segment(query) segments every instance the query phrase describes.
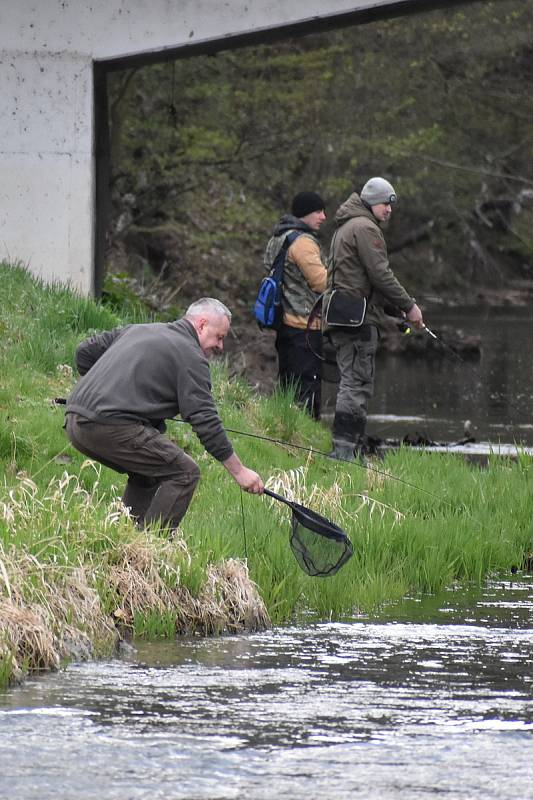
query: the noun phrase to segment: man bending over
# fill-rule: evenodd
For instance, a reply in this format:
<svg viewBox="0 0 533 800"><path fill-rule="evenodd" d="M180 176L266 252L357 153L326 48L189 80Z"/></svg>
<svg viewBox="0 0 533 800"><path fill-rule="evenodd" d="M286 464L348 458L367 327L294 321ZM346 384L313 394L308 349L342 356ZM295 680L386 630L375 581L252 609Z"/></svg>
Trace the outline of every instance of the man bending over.
<svg viewBox="0 0 533 800"><path fill-rule="evenodd" d="M182 419L190 424L206 450L225 467L242 489L255 494L262 493L264 485L260 475L242 464L227 437L212 397L209 358L223 351L223 343L230 329L231 313L221 302L213 298L202 298L191 305L182 319L168 323L133 324L95 335L79 344L76 353L76 363L81 377L67 400L65 429L73 446L87 456L116 471L129 475L122 500L141 527L154 523L168 529L176 529L186 512L200 477L199 468L195 461L165 435L165 420L180 414Z"/></svg>

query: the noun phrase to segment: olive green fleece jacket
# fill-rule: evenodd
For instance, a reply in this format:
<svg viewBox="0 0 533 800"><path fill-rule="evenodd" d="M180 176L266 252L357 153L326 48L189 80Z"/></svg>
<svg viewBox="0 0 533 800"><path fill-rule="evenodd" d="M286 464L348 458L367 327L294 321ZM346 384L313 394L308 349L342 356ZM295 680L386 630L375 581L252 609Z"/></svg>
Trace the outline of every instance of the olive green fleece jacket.
<svg viewBox="0 0 533 800"><path fill-rule="evenodd" d="M211 380L208 360L201 348L197 333L191 322L184 318L170 323L135 324L98 334L79 344L76 354L76 361L81 377L67 400L66 413L75 413L100 424L124 424L137 421L159 427L162 420L181 415L182 419L189 423L207 451L219 461L224 461L232 455L233 451L217 412L211 392Z"/></svg>
<svg viewBox="0 0 533 800"><path fill-rule="evenodd" d="M334 217L336 228L331 243L328 267L328 289L338 288L367 298L368 303L365 322L379 325L384 319L383 307L389 305L395 306L407 313L416 302L398 281L389 265L385 240L377 220L372 213L363 203L357 193L353 193L338 209Z"/></svg>

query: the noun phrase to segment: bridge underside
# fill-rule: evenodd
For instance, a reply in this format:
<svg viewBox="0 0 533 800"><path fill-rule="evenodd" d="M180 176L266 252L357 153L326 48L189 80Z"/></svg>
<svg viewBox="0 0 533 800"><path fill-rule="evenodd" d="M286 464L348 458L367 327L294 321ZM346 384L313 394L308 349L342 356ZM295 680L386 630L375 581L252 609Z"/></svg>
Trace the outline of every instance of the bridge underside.
<svg viewBox="0 0 533 800"><path fill-rule="evenodd" d="M106 76L112 70L217 51L406 14L464 3L458 0L331 0L325 9L323 0L266 0L262 4L238 0L216 3L209 0L183 0L177 4L162 0L109 0L105 5L86 0L68 4L58 0L37 4L31 0L21 0L0 11L0 36L3 66L0 72L0 92L4 100L0 118L0 208L0 257L25 263L43 279L66 281L84 293L98 292L101 276L107 200L108 150Z"/></svg>
<svg viewBox="0 0 533 800"><path fill-rule="evenodd" d="M356 25L366 24L383 19L430 11L438 8L458 6L480 0L347 0L336 0L328 3L328 8L324 10L324 2L283 3L283 18L272 10L276 3L266 3L261 12L264 16L260 25L242 26L243 19L234 32L199 40L195 37L186 42L167 44L162 47L137 52L112 55L97 60L105 69L121 69L201 54L212 54L222 50L273 42L277 40Z"/></svg>

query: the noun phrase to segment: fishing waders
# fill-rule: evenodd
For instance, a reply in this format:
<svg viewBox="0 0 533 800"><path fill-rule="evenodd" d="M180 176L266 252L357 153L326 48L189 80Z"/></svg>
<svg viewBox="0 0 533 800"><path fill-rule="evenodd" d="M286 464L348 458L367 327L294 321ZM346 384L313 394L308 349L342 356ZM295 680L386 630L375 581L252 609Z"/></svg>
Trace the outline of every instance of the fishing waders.
<svg viewBox="0 0 533 800"><path fill-rule="evenodd" d="M337 365L339 372L339 380L333 429L333 457L350 461L358 460L364 462L364 456L367 449L365 435L368 403L373 394L375 357L378 344L378 331L376 326L368 324L363 326L355 332L339 331L331 331L329 335L336 350Z"/></svg>

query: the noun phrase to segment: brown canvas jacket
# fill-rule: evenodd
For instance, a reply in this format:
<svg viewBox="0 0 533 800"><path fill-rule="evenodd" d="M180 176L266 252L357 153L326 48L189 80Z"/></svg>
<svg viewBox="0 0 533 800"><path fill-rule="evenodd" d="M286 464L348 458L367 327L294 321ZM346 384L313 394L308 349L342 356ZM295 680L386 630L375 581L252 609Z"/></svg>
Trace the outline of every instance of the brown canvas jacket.
<svg viewBox="0 0 533 800"><path fill-rule="evenodd" d="M354 193L338 209L335 216L336 229L332 238L328 268L328 290L334 288L343 289L367 298L368 304L366 318L366 322L379 325L384 316L383 306L391 304L398 307L403 311L408 312L415 302L396 278L389 265L386 243L378 222L371 212L362 202L358 194Z"/></svg>

